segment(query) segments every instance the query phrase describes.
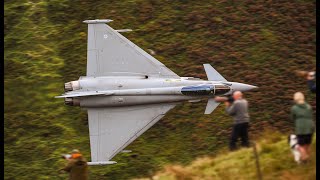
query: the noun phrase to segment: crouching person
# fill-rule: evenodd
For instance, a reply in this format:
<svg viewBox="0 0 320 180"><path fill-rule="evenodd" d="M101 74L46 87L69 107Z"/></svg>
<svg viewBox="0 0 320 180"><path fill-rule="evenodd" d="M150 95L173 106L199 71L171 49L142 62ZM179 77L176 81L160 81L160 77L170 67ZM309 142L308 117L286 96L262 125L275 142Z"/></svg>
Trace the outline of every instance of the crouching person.
<svg viewBox="0 0 320 180"><path fill-rule="evenodd" d="M79 150L74 149L76 150L73 150L70 157L66 158L67 162L68 161L66 166L63 168L58 171L64 171L68 173L69 173L69 179L72 180L88 180L88 167L87 162L80 152L79 151Z"/></svg>

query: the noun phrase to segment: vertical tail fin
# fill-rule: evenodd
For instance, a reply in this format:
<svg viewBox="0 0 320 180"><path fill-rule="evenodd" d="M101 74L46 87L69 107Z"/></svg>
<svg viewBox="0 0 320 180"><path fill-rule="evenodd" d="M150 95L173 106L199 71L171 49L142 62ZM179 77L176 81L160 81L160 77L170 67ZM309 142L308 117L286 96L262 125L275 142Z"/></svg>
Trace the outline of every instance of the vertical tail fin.
<svg viewBox="0 0 320 180"><path fill-rule="evenodd" d="M227 81L224 77L217 72L210 64L203 64L205 71L207 75L208 80L211 81Z"/></svg>

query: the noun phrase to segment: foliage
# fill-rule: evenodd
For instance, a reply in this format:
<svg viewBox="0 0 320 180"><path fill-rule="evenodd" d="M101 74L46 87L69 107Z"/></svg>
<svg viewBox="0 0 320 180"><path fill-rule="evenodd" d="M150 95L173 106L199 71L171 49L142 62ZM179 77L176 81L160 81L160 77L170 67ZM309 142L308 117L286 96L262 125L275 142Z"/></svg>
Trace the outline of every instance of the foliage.
<svg viewBox="0 0 320 180"><path fill-rule="evenodd" d="M198 158L189 165L188 166L174 165L166 165L163 170L155 174L152 178L155 180L208 180L215 179L219 180L246 179L257 179L257 169L255 157L253 152L253 148L243 148L234 152L228 152L222 151L213 157L204 157ZM312 150L310 160L307 164L302 164L298 165L294 160L293 156L287 141L287 136L276 133L275 134L265 133L264 137L259 140L256 144L261 172L263 179L292 179L290 180L316 179L316 141L314 137L311 147Z"/></svg>

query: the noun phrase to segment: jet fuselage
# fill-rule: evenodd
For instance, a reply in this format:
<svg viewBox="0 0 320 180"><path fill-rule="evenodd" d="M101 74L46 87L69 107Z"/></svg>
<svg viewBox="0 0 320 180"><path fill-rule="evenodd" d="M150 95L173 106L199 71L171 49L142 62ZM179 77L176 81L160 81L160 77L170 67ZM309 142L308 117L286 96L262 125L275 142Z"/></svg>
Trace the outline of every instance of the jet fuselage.
<svg viewBox="0 0 320 180"><path fill-rule="evenodd" d="M99 95L92 95L80 97L69 97L65 98L65 102L67 105L80 106L85 108L96 107L132 106L136 105L165 103L186 101L191 100L199 100L203 98L213 97L217 95L228 95L237 90L246 91L256 87L249 85L240 83L232 82L208 81L197 78L188 77L184 77L172 79L166 78L155 78L144 76L106 76L104 77L80 77L78 81L74 81L66 83L65 86L66 95L75 91L88 92L92 92L99 93Z"/></svg>

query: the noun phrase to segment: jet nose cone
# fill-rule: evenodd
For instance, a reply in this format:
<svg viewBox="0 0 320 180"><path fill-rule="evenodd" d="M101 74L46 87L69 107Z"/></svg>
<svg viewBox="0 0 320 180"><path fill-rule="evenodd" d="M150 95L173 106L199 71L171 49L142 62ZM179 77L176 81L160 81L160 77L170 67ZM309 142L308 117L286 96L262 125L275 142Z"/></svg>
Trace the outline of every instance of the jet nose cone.
<svg viewBox="0 0 320 180"><path fill-rule="evenodd" d="M250 91L250 90L258 88L259 87L251 85L240 83L234 83L233 82L232 87L234 91L239 91L243 92L246 91Z"/></svg>

